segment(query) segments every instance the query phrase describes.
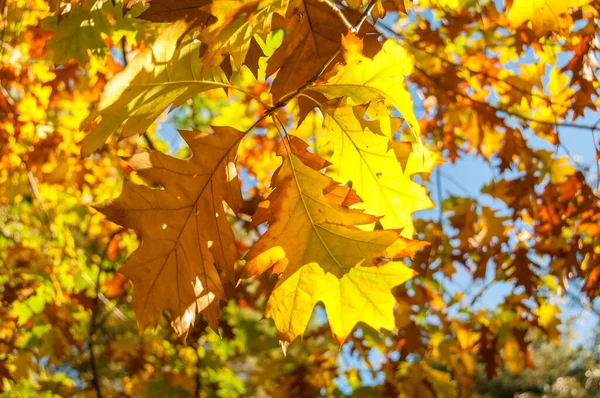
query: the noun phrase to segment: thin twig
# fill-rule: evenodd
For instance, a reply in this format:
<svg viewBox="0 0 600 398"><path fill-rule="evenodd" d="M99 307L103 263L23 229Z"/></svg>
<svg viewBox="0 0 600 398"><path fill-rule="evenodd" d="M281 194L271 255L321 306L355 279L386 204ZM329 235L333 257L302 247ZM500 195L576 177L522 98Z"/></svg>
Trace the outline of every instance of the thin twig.
<svg viewBox="0 0 600 398"><path fill-rule="evenodd" d="M46 214L46 210L42 199L38 189L36 180L31 171L28 171L27 174L28 179L33 192L34 196L38 202L41 211L45 214Z"/></svg>
<svg viewBox="0 0 600 398"><path fill-rule="evenodd" d="M92 379L91 384L95 391L98 398L102 398L102 394L98 380L98 371L97 371L95 355L91 338L88 342L88 348L90 356L90 364L92 372ZM95 329L95 324L92 324L92 328L90 330L90 336Z"/></svg>
<svg viewBox="0 0 600 398"><path fill-rule="evenodd" d="M472 307L490 287L499 281L497 276L495 276L495 277L486 283L480 290L480 291L473 296L469 305L469 307Z"/></svg>
<svg viewBox="0 0 600 398"><path fill-rule="evenodd" d="M149 136L146 130L142 135L145 140L147 145L148 145L148 148L152 150L156 150L156 148L152 140Z"/></svg>
<svg viewBox="0 0 600 398"><path fill-rule="evenodd" d="M584 300L586 299L582 297L578 297L575 293L573 293L566 289L563 289L565 296L566 296L570 299L578 303L579 306L590 311L594 313L595 315L600 317L600 311L593 306L591 302Z"/></svg>
<svg viewBox="0 0 600 398"><path fill-rule="evenodd" d="M4 86L0 86L0 90L1 90L5 98L9 105L14 106L15 106L15 102L8 91L7 90Z"/></svg>
<svg viewBox="0 0 600 398"><path fill-rule="evenodd" d="M497 107L487 102L477 100L461 92L457 92L455 88L452 88L442 83L440 79L430 75L421 68L415 65L415 69L429 79L435 82L437 86L447 90L452 90L455 94L455 96L463 98L475 104L494 110L494 111L503 113L507 115L515 117L524 121L536 123L551 126L567 127L576 129L580 129L593 131L598 130L597 126L584 125L575 123L555 122L540 120L527 116Z"/></svg>
<svg viewBox="0 0 600 398"><path fill-rule="evenodd" d="M571 152L568 147L564 144L560 138L559 127L561 126L557 125L555 129L557 138L557 144L556 148L555 155L559 148L563 149L566 154L568 158L580 171L585 172L590 172L591 168L579 162ZM559 119L551 103L550 108L555 121ZM593 130L592 133L593 135Z"/></svg>
<svg viewBox="0 0 600 398"><path fill-rule="evenodd" d="M98 398L102 398L101 388L100 387L99 378L94 350L94 342L96 335L98 323L97 322L97 318L99 311L100 285L100 279L102 272L102 264L106 258L112 241L116 236L125 231L125 228L120 228L112 234L110 236L105 250L101 260L98 266L98 272L96 277L95 286L94 304L90 321L90 329L88 335L88 347L90 358L90 365L92 372L92 378L91 383L96 393Z"/></svg>
<svg viewBox="0 0 600 398"><path fill-rule="evenodd" d="M324 3L330 7L334 13L336 13L342 22L348 29L349 30L354 33L354 27L348 20L344 14L341 8L337 7L337 5L331 1L329 0L323 0L323 4Z"/></svg>
<svg viewBox="0 0 600 398"><path fill-rule="evenodd" d="M436 184L437 194L439 205L439 219L438 221L442 230L443 230L443 195L442 191L441 174L441 169L438 167L436 171Z"/></svg>
<svg viewBox="0 0 600 398"><path fill-rule="evenodd" d="M280 108L286 104L292 99L296 97L300 94L319 78L322 74L341 52L341 44L332 55L325 62L313 77L305 82L303 85L293 92L285 96L276 104L272 107L266 109L275 109ZM323 0L340 18L344 24L353 33L358 32L364 22L370 14L377 0L371 0L371 2L357 23L353 26L346 18L342 10L329 0Z"/></svg>
<svg viewBox="0 0 600 398"><path fill-rule="evenodd" d="M596 175L597 173L597 189L599 193L600 191L600 143L596 135L596 129L592 130L592 138L594 143L595 153ZM600 118L595 124L594 127L597 127L600 122Z"/></svg>
<svg viewBox="0 0 600 398"><path fill-rule="evenodd" d="M196 363L196 370L195 368L196 376L195 397L198 398L202 397L201 396L202 388L203 387L202 382L202 376L201 372L202 366L202 359L200 356L198 348L200 339L197 340L196 347L197 360Z"/></svg>
<svg viewBox="0 0 600 398"><path fill-rule="evenodd" d="M0 0L0 10L2 14L2 22L3 20L2 29L0 35L0 43L4 43L5 41L6 36L6 32L8 25L8 5L7 0ZM3 55L4 50L4 46L3 45L0 49L0 56Z"/></svg>
<svg viewBox="0 0 600 398"><path fill-rule="evenodd" d="M360 356L362 356L364 363L366 364L370 371L373 378L377 376L377 372L372 363L369 359L368 354L365 349L364 345L362 343L362 339L353 338L354 344L355 342L355 347Z"/></svg>
<svg viewBox="0 0 600 398"><path fill-rule="evenodd" d="M371 0L369 4L365 10L356 24L350 29L353 34L355 34L359 32L362 26L362 25L369 16L377 2L377 0Z"/></svg>
<svg viewBox="0 0 600 398"><path fill-rule="evenodd" d="M266 109L271 110L280 108L284 106L292 99L296 97L309 87L313 83L317 80L335 59L341 52L341 44L336 50L323 64L314 76L309 79L301 86L293 92L285 96L277 103L273 106ZM367 8L355 26L350 25L350 30L360 29L360 27L364 21L369 15L373 7L371 3ZM334 4L327 0L326 3L336 10L340 10ZM373 5L376 0L372 0Z"/></svg>
<svg viewBox="0 0 600 398"><path fill-rule="evenodd" d="M449 181L462 191L464 195L465 195L477 203L479 202L476 199L472 197L472 195L465 186L452 176L442 172L440 171L441 176L448 180Z"/></svg>
<svg viewBox="0 0 600 398"><path fill-rule="evenodd" d="M473 75L478 75L491 80L507 85L512 90L517 91L525 95L529 95L542 100L551 105L557 105L569 108L573 108L572 104L563 103L557 104L550 98L544 95L535 92L531 92L526 90L511 83L505 79L502 79L496 76L490 75L484 71L474 70L463 64L458 64L434 52L431 52L409 41L402 39L394 29L380 20L378 20L376 25L383 28L394 35L406 45L416 50L424 53L441 61L446 63L451 66L465 71ZM581 108L586 107L583 104Z"/></svg>
<svg viewBox="0 0 600 398"><path fill-rule="evenodd" d="M592 168L578 161L573 154L569 149L563 142L559 140L558 143L558 147L560 147L566 154L569 160L581 171L585 172L589 172ZM560 126L557 126L557 130L558 128Z"/></svg>
<svg viewBox="0 0 600 398"><path fill-rule="evenodd" d="M117 318L122 321L129 321L133 320L128 317L116 306L101 292L98 292L98 298L102 303L108 310L107 316L114 312ZM87 274L83 273L83 277L90 286L95 286L94 282ZM97 326L102 325L105 319L103 319L99 322L97 322ZM76 261L74 258L73 260L75 263Z"/></svg>
<svg viewBox="0 0 600 398"><path fill-rule="evenodd" d="M323 4L324 3L329 6L340 19L341 21L348 29L352 34L357 34L360 30L363 24L369 16L377 2L377 0L371 0L369 4L357 22L353 25L346 17L344 13L342 8L338 7L335 3L329 0L323 0Z"/></svg>
<svg viewBox="0 0 600 398"><path fill-rule="evenodd" d="M328 59L314 76L309 79L301 86L293 92L285 96L277 103L273 106L267 109L274 110L278 109L284 106L292 99L296 97L308 88L311 84L315 82L333 61L341 52L341 45L336 50Z"/></svg>
<svg viewBox="0 0 600 398"><path fill-rule="evenodd" d="M51 221L44 203L39 191L36 179L32 172L28 170L27 175L33 194L38 203L43 218L42 222L46 229L47 228L51 238L55 238L55 234L51 227Z"/></svg>

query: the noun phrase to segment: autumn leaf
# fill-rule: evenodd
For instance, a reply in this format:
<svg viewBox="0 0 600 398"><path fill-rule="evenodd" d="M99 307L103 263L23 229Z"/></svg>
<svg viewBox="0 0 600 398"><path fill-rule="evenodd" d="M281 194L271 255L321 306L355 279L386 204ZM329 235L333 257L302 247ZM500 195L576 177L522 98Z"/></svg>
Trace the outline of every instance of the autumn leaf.
<svg viewBox="0 0 600 398"><path fill-rule="evenodd" d="M574 167L570 163L568 157L561 157L563 158L550 159L550 169L549 174L551 183L558 184L566 181L569 176L573 175L576 171Z"/></svg>
<svg viewBox="0 0 600 398"><path fill-rule="evenodd" d="M213 134L196 131L179 131L192 150L193 156L187 160L180 160L153 150L135 155L129 159L129 164L150 186L137 185L129 181L125 182L121 196L97 207L109 220L135 230L141 234L141 245L128 259L120 271L132 280L135 290L133 304L140 329L157 324L163 310L168 310L173 320L172 324L178 335L185 335L194 322L196 313L203 312L212 328L217 331L219 312L219 301L225 297L219 269L233 282L234 275L233 264L237 256L233 235L221 201L225 200L235 211L241 202L239 182L235 170L234 158L239 143L244 133L228 127L213 127ZM163 189L152 188L158 185Z"/></svg>
<svg viewBox="0 0 600 398"><path fill-rule="evenodd" d="M206 51L202 53L203 67L203 74L207 74L211 68L217 67L231 55L233 64L238 70L242 67L252 42L254 35L258 35L264 39L270 30L272 17L277 13L285 13L289 0L213 0L201 9L217 18L217 21L201 31L200 40L207 45Z"/></svg>
<svg viewBox="0 0 600 398"><path fill-rule="evenodd" d="M213 70L213 75L202 77L202 63L198 62L200 55L200 43L192 37L186 37L179 46L178 43L190 26L186 22L179 21L164 29L152 47L144 50L133 59L126 68L107 84L98 107L94 110L82 124L81 128L90 130L83 142L82 156L87 156L101 147L109 137L122 125L122 138L145 132L158 116L170 106L177 107L188 99L194 94L211 89L229 87L227 80L222 71Z"/></svg>
<svg viewBox="0 0 600 398"><path fill-rule="evenodd" d="M582 6L589 3L589 0L573 0L569 1L555 0L515 0L508 12L508 20L513 28L520 26L524 21L531 21L535 34L541 36L551 32L562 33L566 31L570 28L572 21L568 15L568 9Z"/></svg>
<svg viewBox="0 0 600 398"><path fill-rule="evenodd" d="M317 73L340 48L340 37L347 32L348 28L335 14L331 12L331 8L323 2L315 0L292 0L284 18L275 15L272 29L281 28L285 29L285 37L282 44L269 59L266 74L270 76L277 72L272 84L271 91L275 102L296 90ZM363 38L366 33L375 33L371 26L365 24L359 35ZM346 14L350 21L358 20L360 16L357 12L350 12ZM375 37L368 42L377 50L380 46ZM341 55L331 63L341 60Z"/></svg>
<svg viewBox="0 0 600 398"><path fill-rule="evenodd" d="M271 92L275 101L294 91L312 77L339 48L339 39L347 28L325 3L313 0L292 0L284 18L274 18L274 28L281 27L285 29L285 37L281 46L277 49L269 60L266 73L268 77L279 70L273 81Z"/></svg>
<svg viewBox="0 0 600 398"><path fill-rule="evenodd" d="M392 141L382 133L382 129L390 132L390 121L387 117L377 121L369 121L365 119L368 105L348 106L344 101L334 100L323 103L313 100L320 108L324 116L323 127L324 139L332 143L334 150L331 160L332 165L326 172L337 181L352 181L354 190L365 201L357 206L371 214L382 216L380 221L384 228L394 228L403 229L402 235L409 238L415 233L412 224L412 212L433 207L424 187L413 182L409 176L418 172L430 172L432 167L439 163L439 160L423 160L434 157L423 150L420 163L416 158L417 144L414 153L411 143L407 146Z"/></svg>
<svg viewBox="0 0 600 398"><path fill-rule="evenodd" d="M0 108L0 396L68 396L338 396L349 390L353 396L451 397L493 394L523 381L535 391L568 386L570 394L585 396L597 364L563 338L571 302L584 305L577 314L591 313L600 289L600 214L595 160L600 160L599 124L589 112L598 110L599 1L352 0L2 0L1 4ZM412 212L432 205L422 186L435 189L441 209L420 214ZM577 358L568 371L589 377L557 379L561 361ZM126 178L122 196L100 207L109 219L89 205L116 196ZM284 359L277 345L278 333L284 345L301 334ZM430 176L442 155L456 164ZM536 361L539 383L532 384L527 370ZM348 341L341 351L331 345L330 327L339 342ZM348 356L360 368L342 366ZM145 138L117 140L143 132ZM155 326L151 332L139 333L139 327ZM187 333L191 344L178 341ZM410 257L410 270L400 260Z"/></svg>
<svg viewBox="0 0 600 398"><path fill-rule="evenodd" d="M384 101L395 107L406 121L415 137L420 137L420 128L413 111L411 96L405 85L405 78L413 71L413 59L405 49L393 39L387 39L382 48L372 59L360 54L360 46L352 45L343 46L347 49L345 53L346 65L340 66L334 75L330 76L323 82L319 82L308 91L316 91L323 94L329 99L348 97L356 104L366 104L372 101ZM343 38L343 42L356 39L349 34Z"/></svg>
<svg viewBox="0 0 600 398"><path fill-rule="evenodd" d="M52 51L54 63L66 63L73 58L81 65L85 65L89 59L88 51L94 57L105 57L108 52L108 47L102 36L101 32L110 32L112 28L109 20L109 15L119 15L119 12L115 12L115 6L110 1L104 0L83 2L72 9L64 18L60 18L56 15L46 18L42 23L42 27L57 32L54 36L49 39L46 45L48 50Z"/></svg>
<svg viewBox="0 0 600 398"><path fill-rule="evenodd" d="M506 335L504 339L503 356L504 362L506 366L510 371L514 373L518 373L522 371L525 367L525 358L520 346L516 338L513 333L509 331Z"/></svg>
<svg viewBox="0 0 600 398"><path fill-rule="evenodd" d="M210 3L208 0L181 0L177 1L163 0L153 0L145 11L140 14L138 18L154 22L174 22L180 19L184 19L190 22L193 22L193 26L206 26L215 21L215 18L209 14L201 10L202 7Z"/></svg>
<svg viewBox="0 0 600 398"><path fill-rule="evenodd" d="M256 275L275 265L275 271L282 274L267 303L266 316L274 319L282 342L290 342L303 333L315 305L322 301L326 308L332 331L339 341L343 342L358 322L364 322L377 329L384 328L392 329L394 324L393 308L395 301L389 290L409 279L415 273L400 263L377 264L380 257L394 258L398 252L405 249L396 231L361 231L354 226L374 222L377 218L355 210L331 202L323 191L331 191L332 180L318 171L327 164L323 159L306 151L306 144L292 136L290 145L286 143L287 153L280 153L284 158L284 162L274 175L272 185L274 190L254 216L254 223L269 222L269 228L248 253L244 277Z"/></svg>

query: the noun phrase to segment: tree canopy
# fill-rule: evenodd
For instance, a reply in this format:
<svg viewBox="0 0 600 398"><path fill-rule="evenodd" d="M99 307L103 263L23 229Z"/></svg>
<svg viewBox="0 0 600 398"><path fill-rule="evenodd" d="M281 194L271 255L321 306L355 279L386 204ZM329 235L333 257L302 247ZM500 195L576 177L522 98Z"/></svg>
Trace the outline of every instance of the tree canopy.
<svg viewBox="0 0 600 398"><path fill-rule="evenodd" d="M599 315L593 301L600 293L600 131L599 98L600 2L587 0L181 0L0 0L0 391L9 396L198 396L338 396L469 397L482 390L480 374L491 380L534 370L533 349L560 341L566 301L578 304L577 311Z"/></svg>

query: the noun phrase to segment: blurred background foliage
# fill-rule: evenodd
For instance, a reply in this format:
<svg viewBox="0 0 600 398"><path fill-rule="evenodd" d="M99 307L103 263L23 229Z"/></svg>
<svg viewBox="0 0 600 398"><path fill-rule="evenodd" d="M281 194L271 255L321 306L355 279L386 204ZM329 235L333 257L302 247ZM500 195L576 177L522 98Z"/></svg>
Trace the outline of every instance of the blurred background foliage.
<svg viewBox="0 0 600 398"><path fill-rule="evenodd" d="M284 357L271 321L261 320L267 293L276 279L266 274L231 290L217 334L200 319L185 344L174 335L166 313L156 329L139 333L130 305L132 288L117 270L137 245L136 235L105 220L90 206L118 195L124 177L136 178L121 158L147 146L184 158L189 152L176 133L175 128L206 128L209 124L248 127L263 111L241 95L219 91L198 94L175 111L162 117L142 136L110 143L87 159L79 158L83 133L78 127L98 101L104 85L119 73L136 52L151 45L162 27L136 18L146 6L139 1L127 10L120 1L1 0L0 113L0 389L6 397L100 396L187 397L401 396L406 397L600 397L600 378L596 299L600 274L600 214L598 210L598 121L592 116L598 104L598 3L592 2L563 17L571 20L557 32L541 32L527 23L513 27L505 16L513 2L426 0L409 7L408 16L392 12L375 24L385 36L396 36L414 55L417 69L410 79L426 143L439 149L448 161L427 183L439 209L415 216L418 237L431 243L410 262L420 276L395 290L397 330L381 333L360 327L341 349L331 338L323 310L317 309L303 340L294 342ZM242 254L260 234L248 222L259 200L268 192L271 172L278 163L274 153L275 129L267 124L242 142L239 155L246 203L240 218L232 221ZM259 96L267 96L269 84L244 69L233 74L234 83ZM281 41L281 34L275 31L263 45L267 57ZM294 109L281 109L282 120L294 119Z"/></svg>

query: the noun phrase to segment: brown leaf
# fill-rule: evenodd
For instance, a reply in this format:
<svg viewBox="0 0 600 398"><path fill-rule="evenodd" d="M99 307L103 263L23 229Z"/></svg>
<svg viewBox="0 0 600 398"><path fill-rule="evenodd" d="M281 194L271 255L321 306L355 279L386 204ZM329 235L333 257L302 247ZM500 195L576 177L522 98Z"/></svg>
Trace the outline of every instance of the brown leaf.
<svg viewBox="0 0 600 398"><path fill-rule="evenodd" d="M234 279L233 264L237 257L233 234L227 221L222 201L225 200L235 212L241 204L241 195L234 160L238 145L244 133L229 127L214 127L214 134L197 131L179 131L192 150L193 156L186 160L177 159L154 150L137 154L129 159L129 164L150 186L137 185L129 181L125 182L121 196L96 207L112 221L141 232L141 245L128 259L120 270L134 283L134 296L133 305L140 328L157 324L163 310L168 310L174 320L172 324L179 335L184 335L194 322L196 313L203 311L211 327L216 330L219 316L219 302L225 295L218 269L222 270L232 283ZM162 189L151 188L159 185Z"/></svg>
<svg viewBox="0 0 600 398"><path fill-rule="evenodd" d="M205 11L201 10L202 7L210 4L210 0L154 0L150 3L150 7L140 14L138 18L154 22L173 22L180 19L184 19L187 21L194 21L193 26L205 26L217 21L214 17Z"/></svg>
<svg viewBox="0 0 600 398"><path fill-rule="evenodd" d="M286 95L295 91L318 72L328 60L341 47L341 36L347 33L348 29L337 15L325 3L315 0L292 0L289 6L285 18L275 16L272 29L284 28L286 33L282 45L277 49L269 60L266 74L269 76L279 71L273 82L271 91L274 101L278 101ZM364 44L370 54L380 47L376 39L371 38ZM366 33L375 33L374 28L366 22L357 36L364 38ZM351 23L359 19L360 14L351 10L346 16ZM341 54L330 64L332 65L342 60Z"/></svg>

